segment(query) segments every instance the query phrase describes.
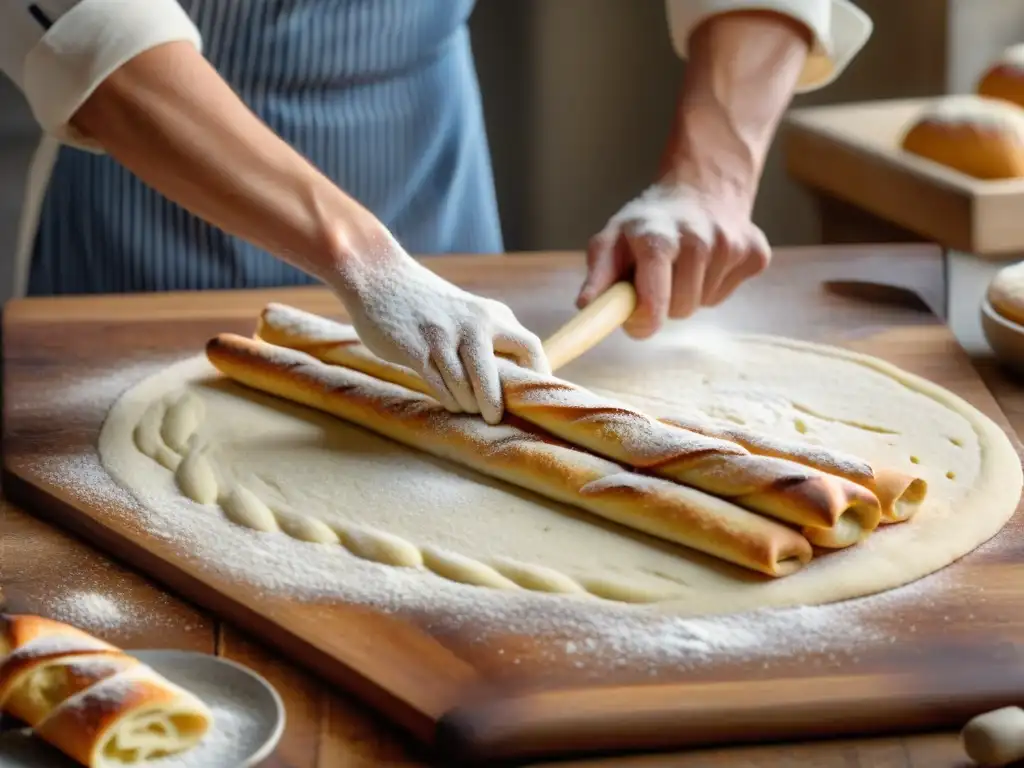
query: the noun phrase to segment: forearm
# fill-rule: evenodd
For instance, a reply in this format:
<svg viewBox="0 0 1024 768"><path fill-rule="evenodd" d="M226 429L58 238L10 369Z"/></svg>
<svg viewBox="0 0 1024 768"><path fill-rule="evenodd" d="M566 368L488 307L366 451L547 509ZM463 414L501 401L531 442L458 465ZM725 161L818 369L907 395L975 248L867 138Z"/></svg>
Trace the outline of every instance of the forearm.
<svg viewBox="0 0 1024 768"><path fill-rule="evenodd" d="M380 223L264 125L241 101L192 45L172 42L138 55L106 79L75 114L71 123L157 191L212 224L257 245L323 280L340 270L345 260L358 257L355 242L373 235Z"/></svg>
<svg viewBox="0 0 1024 768"><path fill-rule="evenodd" d="M662 169L666 182L681 177L717 195L750 197L757 188L766 155L782 116L791 100L811 44L811 35L804 26L784 16L767 12L737 12L713 17L695 29L689 41L689 60Z"/></svg>

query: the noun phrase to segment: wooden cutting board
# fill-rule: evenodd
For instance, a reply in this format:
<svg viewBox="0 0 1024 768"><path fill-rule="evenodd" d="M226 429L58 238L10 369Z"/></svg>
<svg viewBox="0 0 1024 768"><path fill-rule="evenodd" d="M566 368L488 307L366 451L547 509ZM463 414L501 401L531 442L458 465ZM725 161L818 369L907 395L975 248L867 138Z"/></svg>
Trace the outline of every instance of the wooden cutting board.
<svg viewBox="0 0 1024 768"><path fill-rule="evenodd" d="M313 288L277 291L12 301L4 311L4 489L14 499L138 568L177 592L251 632L318 675L357 694L453 761L459 757L489 764L496 759L583 751L673 747L957 727L972 714L1023 699L1024 582L1017 561L1021 524L1016 517L994 541L941 573L915 584L909 597L894 604L887 595L851 602L851 617L871 615L875 633L850 649L840 627L786 653L733 655L701 654L693 665L637 666L628 658L612 670L595 668L565 652L565 641L509 634L482 644L471 620L457 630L431 633L429 617L380 614L359 606L299 603L205 572L172 545L152 539L91 496L81 483L54 480L54 458L94 454L96 437L115 394L61 401L55 393L103 379L147 359L192 356L217 331L251 332L257 312L271 299L336 316L338 307L327 293ZM928 307L942 306L942 263L937 248L915 247L865 249L800 249L780 253L767 276L749 285L724 307L704 316L727 329L775 333L831 343L876 355L950 388L1010 430L993 399L946 328L917 301L901 302L899 292L827 292L822 284L847 279L883 281L915 291ZM430 262L439 272L469 289L507 301L525 323L544 336L569 318L583 263L576 255L539 254L530 256L445 258Z"/></svg>

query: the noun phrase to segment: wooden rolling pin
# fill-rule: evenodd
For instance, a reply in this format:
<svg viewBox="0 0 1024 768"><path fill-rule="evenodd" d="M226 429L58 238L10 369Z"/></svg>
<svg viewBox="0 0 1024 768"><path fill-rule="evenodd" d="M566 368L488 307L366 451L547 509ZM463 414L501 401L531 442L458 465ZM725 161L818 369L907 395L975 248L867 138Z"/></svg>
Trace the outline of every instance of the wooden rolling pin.
<svg viewBox="0 0 1024 768"><path fill-rule="evenodd" d="M636 307L637 298L634 286L629 282L619 282L598 297L546 340L543 346L553 372L557 370L586 352L608 336L628 319Z"/></svg>
<svg viewBox="0 0 1024 768"><path fill-rule="evenodd" d="M1024 759L1024 709L1013 706L998 709L976 716L965 725L961 732L961 740L968 756L980 765L989 766L1003 766Z"/></svg>

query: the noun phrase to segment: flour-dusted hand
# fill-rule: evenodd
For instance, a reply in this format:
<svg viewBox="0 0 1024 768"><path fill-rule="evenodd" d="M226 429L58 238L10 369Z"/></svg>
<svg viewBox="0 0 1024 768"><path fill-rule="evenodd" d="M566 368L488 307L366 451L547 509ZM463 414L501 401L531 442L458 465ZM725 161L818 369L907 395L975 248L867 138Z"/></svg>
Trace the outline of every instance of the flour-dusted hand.
<svg viewBox="0 0 1024 768"><path fill-rule="evenodd" d="M377 233L365 258L352 259L336 280L331 281L347 309L353 325L363 343L378 356L416 371L428 383L444 406L452 412L479 413L490 424L501 420L504 408L496 354L511 358L521 365L545 374L551 372L540 339L521 325L509 307L495 300L476 296L449 283L409 256L388 232Z"/></svg>
<svg viewBox="0 0 1024 768"><path fill-rule="evenodd" d="M668 317L685 319L701 307L720 304L744 281L764 271L771 253L765 234L750 220L770 144L807 64L821 75L821 56L813 66L808 64L811 50L834 51L833 40L821 36L836 5L815 1L813 12L793 2L758 4L673 0L668 4L675 43L688 60L671 128L655 185L617 212L589 244L589 273L577 303L585 305L617 280L633 278L639 302L625 329L637 339L654 335Z"/></svg>
<svg viewBox="0 0 1024 768"><path fill-rule="evenodd" d="M577 304L583 307L616 282L632 275L638 297L637 308L625 326L626 332L637 338L648 337L659 330L666 318L687 318L702 306L713 306L722 302L744 281L762 272L770 261L770 248L764 233L751 222L748 208L740 202L708 194L685 182L656 184L624 206L591 241L588 250L588 275Z"/></svg>

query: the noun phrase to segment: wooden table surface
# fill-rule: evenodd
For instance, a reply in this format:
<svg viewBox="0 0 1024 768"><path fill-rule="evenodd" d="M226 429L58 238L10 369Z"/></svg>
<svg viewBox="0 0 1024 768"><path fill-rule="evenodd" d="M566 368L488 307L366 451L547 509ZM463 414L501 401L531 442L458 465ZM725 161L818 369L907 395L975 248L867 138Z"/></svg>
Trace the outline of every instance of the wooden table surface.
<svg viewBox="0 0 1024 768"><path fill-rule="evenodd" d="M6 502L0 517L0 591L7 611L52 614L55 601L77 592L110 597L130 619L104 631L104 637L127 648L170 647L221 654L244 663L267 677L280 691L287 705L288 725L280 748L264 765L270 768L353 768L359 766L423 766L431 764L399 732L338 691L332 690L222 622L182 601L87 545ZM795 249L778 253L768 277L750 284L716 313L757 331L759 299L769 297L774 287L795 280L815 282L841 278L895 283L915 290L937 312L942 313L944 285L940 250L924 246L874 246L853 248ZM953 732L908 737L708 750L670 757L673 766L713 768L720 766L864 767L877 768L946 768L969 765ZM253 318L268 299L268 292L236 292L229 294L204 294L81 298L14 302L5 310L46 323L65 323L72 327L76 317L112 322L152 319ZM983 360L978 367L1017 432L1024 430L1024 395L991 364ZM486 293L489 288L475 283L470 260L446 257L428 262L445 275L468 288ZM557 763L562 766L649 766L665 764L666 755ZM314 289L274 291L274 299L303 305L330 304L329 296L312 296ZM850 317L841 311L820 321L854 334L868 329L847 326ZM521 283L531 260L509 265ZM770 325L774 332L785 333L786 319L776 317ZM1008 620L1024 623L1024 607ZM582 262L570 261L575 267L582 276ZM910 316L916 312L905 307L900 310Z"/></svg>

